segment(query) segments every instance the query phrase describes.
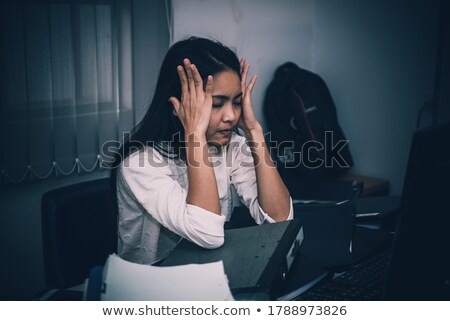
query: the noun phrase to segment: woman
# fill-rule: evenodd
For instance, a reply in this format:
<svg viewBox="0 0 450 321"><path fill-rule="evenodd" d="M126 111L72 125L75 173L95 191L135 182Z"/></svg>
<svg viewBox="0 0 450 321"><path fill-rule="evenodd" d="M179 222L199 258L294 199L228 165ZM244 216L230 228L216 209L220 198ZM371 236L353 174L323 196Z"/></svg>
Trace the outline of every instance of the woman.
<svg viewBox="0 0 450 321"><path fill-rule="evenodd" d="M221 43L202 38L192 37L176 43L168 51L162 65L153 99L143 120L132 132L123 144L121 159L116 160L116 167L113 177L116 183L117 201L119 216L118 228L119 240L118 254L123 258L138 263L151 264L168 255L182 236L205 248L217 248L224 243L224 222L230 218L233 207L230 187L234 186L241 200L249 209L257 224L292 219L292 201L265 147L262 127L255 117L251 103L251 93L256 81L256 75L247 83L249 65L243 60L239 61L235 53ZM237 126L243 131L245 138L237 134Z"/></svg>

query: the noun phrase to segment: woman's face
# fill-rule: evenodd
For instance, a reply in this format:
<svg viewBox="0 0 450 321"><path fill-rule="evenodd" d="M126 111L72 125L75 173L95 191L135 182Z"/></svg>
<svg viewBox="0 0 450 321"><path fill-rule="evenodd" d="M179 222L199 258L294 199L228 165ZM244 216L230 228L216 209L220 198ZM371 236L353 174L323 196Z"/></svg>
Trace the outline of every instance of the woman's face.
<svg viewBox="0 0 450 321"><path fill-rule="evenodd" d="M206 138L209 144L217 146L222 146L229 143L232 133L238 122L241 114L241 101L242 95L240 79L237 73L231 70L227 70L214 75L213 103L211 117L206 134Z"/></svg>

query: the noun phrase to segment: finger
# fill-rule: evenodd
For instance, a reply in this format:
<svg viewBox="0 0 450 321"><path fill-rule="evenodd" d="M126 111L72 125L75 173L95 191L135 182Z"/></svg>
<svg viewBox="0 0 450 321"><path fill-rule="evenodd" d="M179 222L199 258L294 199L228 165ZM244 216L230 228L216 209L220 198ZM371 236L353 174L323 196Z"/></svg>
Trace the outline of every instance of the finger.
<svg viewBox="0 0 450 321"><path fill-rule="evenodd" d="M184 69L180 64L177 68L181 84L182 94L181 98L182 100L186 98L189 92L188 86L188 82L186 73Z"/></svg>
<svg viewBox="0 0 450 321"><path fill-rule="evenodd" d="M245 60L246 62L245 58L241 58L240 63L240 73L242 74L245 64Z"/></svg>
<svg viewBox="0 0 450 321"><path fill-rule="evenodd" d="M246 87L246 82L248 71L250 66L249 64L245 64L244 67L241 77L241 89L243 93L245 93Z"/></svg>
<svg viewBox="0 0 450 321"><path fill-rule="evenodd" d="M212 96L214 85L213 81L213 77L210 75L209 75L206 81L205 96L205 106L209 107L207 108L212 108L213 100Z"/></svg>
<svg viewBox="0 0 450 321"><path fill-rule="evenodd" d="M188 84L189 92L191 100L194 99L195 99L195 88L192 70L191 64L189 60L190 59L184 59L184 63L188 81Z"/></svg>
<svg viewBox="0 0 450 321"><path fill-rule="evenodd" d="M203 81L196 66L192 64L191 66L193 74L194 84L196 92L197 97L202 97L200 96L204 95L203 88Z"/></svg>
<svg viewBox="0 0 450 321"><path fill-rule="evenodd" d="M246 95L250 95L256 82L257 76L258 75L254 75L251 79L248 86L247 87L246 91Z"/></svg>
<svg viewBox="0 0 450 321"><path fill-rule="evenodd" d="M169 98L169 102L173 105L176 115L177 113L177 116L180 108L180 104L181 105L179 100L175 97L173 97L173 96Z"/></svg>
<svg viewBox="0 0 450 321"><path fill-rule="evenodd" d="M205 95L207 100L211 99L212 102L212 96L214 85L213 80L213 76L209 75L207 79L207 81L205 91Z"/></svg>

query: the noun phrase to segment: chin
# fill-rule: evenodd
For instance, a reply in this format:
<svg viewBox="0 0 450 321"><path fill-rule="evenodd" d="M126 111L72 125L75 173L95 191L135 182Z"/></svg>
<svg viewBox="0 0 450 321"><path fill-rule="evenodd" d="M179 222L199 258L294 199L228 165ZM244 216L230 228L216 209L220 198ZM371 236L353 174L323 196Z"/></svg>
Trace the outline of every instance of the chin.
<svg viewBox="0 0 450 321"><path fill-rule="evenodd" d="M219 139L216 139L208 140L208 145L215 146L220 148L220 147L228 145L230 141L230 138L223 138Z"/></svg>

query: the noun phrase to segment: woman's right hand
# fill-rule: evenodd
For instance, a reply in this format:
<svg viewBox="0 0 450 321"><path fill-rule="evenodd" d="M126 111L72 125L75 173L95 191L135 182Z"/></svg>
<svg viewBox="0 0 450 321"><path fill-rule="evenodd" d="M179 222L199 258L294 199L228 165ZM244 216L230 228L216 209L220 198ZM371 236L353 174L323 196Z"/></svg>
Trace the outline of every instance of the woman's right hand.
<svg viewBox="0 0 450 321"><path fill-rule="evenodd" d="M175 97L170 97L169 100L172 104L175 110L176 115L180 120L184 128L186 136L193 134L205 135L209 124L212 107L213 76L208 76L205 91L203 88L203 81L195 65L190 63L189 59L183 59L184 67L180 65L177 68L181 84L182 91L181 98L181 102Z"/></svg>

